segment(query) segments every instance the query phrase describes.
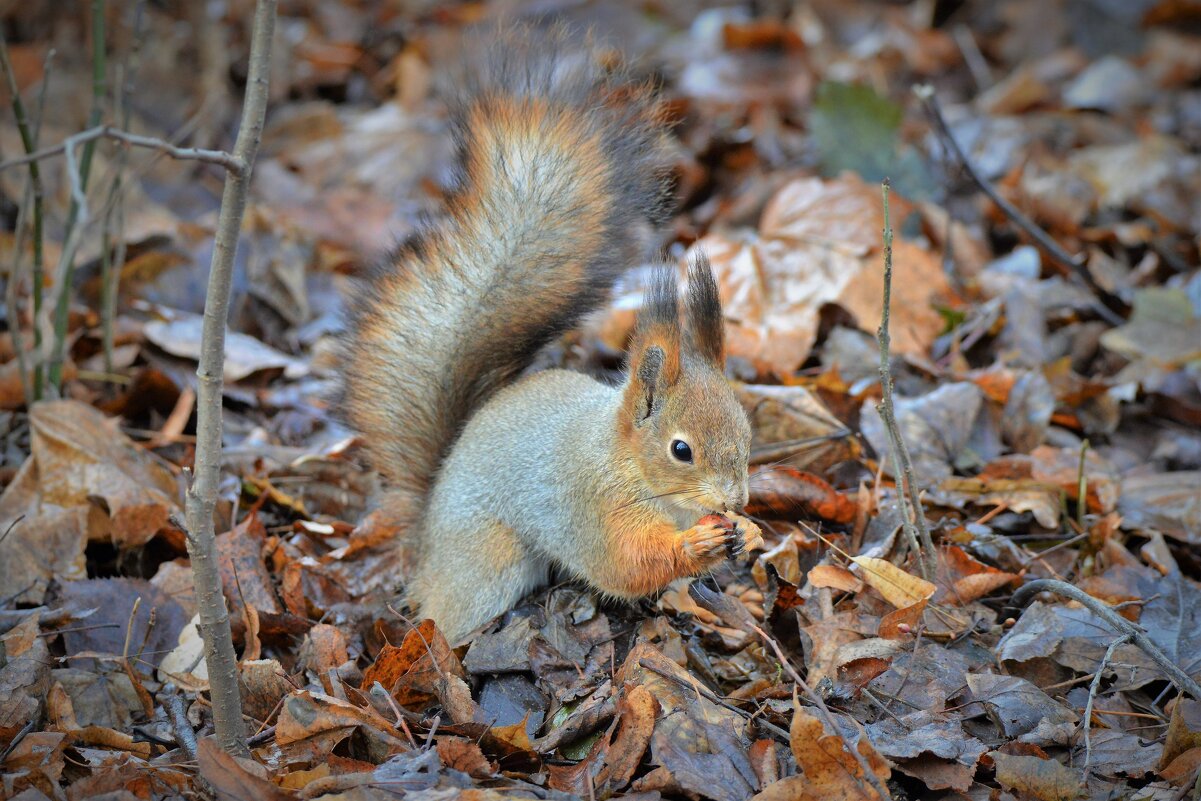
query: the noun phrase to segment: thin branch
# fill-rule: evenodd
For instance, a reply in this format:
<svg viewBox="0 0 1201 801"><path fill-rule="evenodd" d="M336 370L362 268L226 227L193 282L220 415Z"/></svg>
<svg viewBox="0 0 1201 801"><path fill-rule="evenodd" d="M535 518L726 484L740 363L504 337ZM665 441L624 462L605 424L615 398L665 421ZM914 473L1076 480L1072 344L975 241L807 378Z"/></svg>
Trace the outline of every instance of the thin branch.
<svg viewBox="0 0 1201 801"><path fill-rule="evenodd" d="M918 491L916 478L911 459L896 422L893 398L893 384L890 368L890 335L889 330L892 275L892 251L893 235L889 215L889 182L886 178L882 183L884 264L882 318L877 334L879 346L879 374L882 391L882 398L877 408L888 435L894 468L893 472L898 484L897 496L902 516L902 526L910 548L915 554L923 578L930 580L936 570L937 556L925 519Z"/></svg>
<svg viewBox="0 0 1201 801"><path fill-rule="evenodd" d="M1077 509L1077 524L1083 530L1087 531L1085 524L1085 518L1087 510L1087 485L1086 458L1090 445L1089 440L1085 439L1081 445L1079 458L1077 488L1078 492Z"/></svg>
<svg viewBox="0 0 1201 801"><path fill-rule="evenodd" d="M913 91L921 103L934 128L935 132L946 148L977 187L1016 225L1047 252L1053 259L1078 276L1094 291L1103 291L1087 271L1083 257L1070 254L1049 234L997 191L988 180L984 178L954 138L946 121L933 87L927 84L913 86ZM1099 301L1093 304L1094 311L1112 325L1121 325L1126 321Z"/></svg>
<svg viewBox="0 0 1201 801"><path fill-rule="evenodd" d="M109 138L134 147L140 147L158 151L174 159L198 161L215 164L236 175L243 173L247 166L237 156L226 151L178 147L162 139L134 134L111 125L99 125L85 130L66 139L62 143L1 162L0 170L24 164L31 164L49 157L64 154L71 144L77 145L103 138Z"/></svg>
<svg viewBox="0 0 1201 801"><path fill-rule="evenodd" d="M241 168L227 171L215 237L203 319L202 346L197 372L197 438L194 476L186 495L187 538L211 688L215 732L219 743L230 755L248 754L238 683L238 668L216 557L214 517L221 466L222 398L224 347L233 268L249 185L249 174L259 148L266 111L271 48L277 0L257 0L255 13L246 90L239 130L232 157Z"/></svg>
<svg viewBox="0 0 1201 801"><path fill-rule="evenodd" d="M1096 695L1105 669L1111 660L1116 649L1130 639L1129 635L1124 635L1112 641L1105 652L1091 682L1084 713L1083 728L1085 747L1085 757L1082 771L1084 779L1087 782L1091 757L1091 719Z"/></svg>
<svg viewBox="0 0 1201 801"><path fill-rule="evenodd" d="M1194 699L1201 700L1201 685L1178 666L1148 637L1144 631L1119 615L1103 602L1072 585L1059 580L1039 579L1024 585L1013 595L1011 604L1016 607L1023 606L1038 593L1049 592L1074 600L1086 607L1120 634L1125 635L1157 663L1178 688L1192 695Z"/></svg>
<svg viewBox="0 0 1201 801"><path fill-rule="evenodd" d="M57 299L54 307L53 344L47 362L47 380L56 392L61 388L63 367L65 356L71 292L74 282L75 252L88 219L85 195L90 176L95 149L95 139L84 144L81 160L77 171L71 168L72 151L69 147L65 153L68 160L68 173L72 188L72 200L66 223L66 243L71 247L64 247L57 276ZM88 125L93 128L101 122L107 90L106 69L105 0L91 0L92 75L93 89Z"/></svg>
<svg viewBox="0 0 1201 801"><path fill-rule="evenodd" d="M32 205L32 180L27 180L14 229L13 254L5 289L5 307L9 322L9 329L26 407L32 404L33 398L22 326L21 312L18 303L18 289L21 281L24 241L29 215Z"/></svg>
<svg viewBox="0 0 1201 801"><path fill-rule="evenodd" d="M792 666L778 642L757 625L754 630L772 649L781 665L797 685L801 687L808 699L814 704L821 714L830 734L840 736L841 731L825 703ZM846 743L847 747L863 772L865 778L872 786L878 794L880 799L886 799L891 797L887 789L872 769L866 759L855 744ZM860 738L867 736L861 732Z"/></svg>
<svg viewBox="0 0 1201 801"><path fill-rule="evenodd" d="M32 187L33 205L32 213L33 223L33 243L32 284L34 349L37 360L34 365L32 382L34 400L40 400L42 396L43 370L41 362L42 334L37 322L42 310L44 278L44 216L43 185L38 165L36 160L29 162L29 175ZM5 37L0 29L0 66L6 77L15 119L26 154L35 153L37 137L30 125L9 56Z"/></svg>

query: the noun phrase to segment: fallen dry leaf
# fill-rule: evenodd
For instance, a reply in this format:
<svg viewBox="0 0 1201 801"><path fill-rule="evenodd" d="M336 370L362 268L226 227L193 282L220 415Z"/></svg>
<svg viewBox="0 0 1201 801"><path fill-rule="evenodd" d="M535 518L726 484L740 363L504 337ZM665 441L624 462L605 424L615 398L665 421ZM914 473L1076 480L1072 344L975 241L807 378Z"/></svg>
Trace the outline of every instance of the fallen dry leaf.
<svg viewBox="0 0 1201 801"><path fill-rule="evenodd" d="M439 678L453 675L461 679L466 675L459 660L454 655L444 637L431 620L426 619L406 634L400 646L384 646L374 663L364 672L361 688L365 690L378 681L403 706L426 703L436 695Z"/></svg>
<svg viewBox="0 0 1201 801"><path fill-rule="evenodd" d="M901 609L931 598L937 589L935 584L913 575L885 560L872 557L855 557L850 560L861 568L863 580L880 594L894 606Z"/></svg>
<svg viewBox="0 0 1201 801"><path fill-rule="evenodd" d="M880 318L882 303L882 208L880 190L849 173L835 179L797 178L780 189L764 209L758 233L708 234L693 247L707 254L720 284L730 352L762 364L782 377L790 374L805 360L816 339L821 306L838 303L850 312L864 330L873 330ZM894 242L893 348L899 353L923 353L943 327L933 303L950 291L936 255L900 236ZM892 195L892 224L904 217L904 200Z"/></svg>
<svg viewBox="0 0 1201 801"><path fill-rule="evenodd" d="M210 738L202 738L197 743L197 752L200 772L211 786L222 796L235 801L293 801L297 796L250 772L234 757L228 754Z"/></svg>
<svg viewBox="0 0 1201 801"><path fill-rule="evenodd" d="M844 495L836 491L829 483L814 475L786 466L774 466L755 470L750 476L750 497L746 513L754 516L787 520L816 517L829 522L846 525L854 521L856 510L855 504Z"/></svg>
<svg viewBox="0 0 1201 801"><path fill-rule="evenodd" d="M12 528L0 542L0 598L24 592L24 599L39 602L50 579L73 580L84 578L83 550L87 541L106 542L123 549L143 545L169 524L169 517L177 511L178 486L169 472L139 449L97 410L77 401L46 401L34 406L29 415L31 431L30 455L0 498L0 519Z"/></svg>
<svg viewBox="0 0 1201 801"><path fill-rule="evenodd" d="M1005 754L991 751L991 756L996 766L997 781L1005 786L1030 795L1042 801L1074 801L1080 796L1082 789L1078 773L1054 760L1030 756Z"/></svg>

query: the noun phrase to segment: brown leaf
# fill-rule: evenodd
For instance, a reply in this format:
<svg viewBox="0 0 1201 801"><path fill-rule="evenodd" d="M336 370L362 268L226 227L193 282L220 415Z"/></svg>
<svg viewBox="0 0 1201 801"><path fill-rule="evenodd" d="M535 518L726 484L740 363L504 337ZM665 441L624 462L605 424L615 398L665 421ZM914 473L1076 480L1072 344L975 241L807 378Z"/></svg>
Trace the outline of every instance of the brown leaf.
<svg viewBox="0 0 1201 801"><path fill-rule="evenodd" d="M964 604L982 597L999 588L1019 579L1019 575L1006 572L979 562L957 546L952 545L940 551L939 561L938 582L941 586L937 599L952 604Z"/></svg>
<svg viewBox="0 0 1201 801"><path fill-rule="evenodd" d="M360 688L366 691L376 680L394 696L400 706L418 706L429 702L437 693L439 679L450 674L464 679L465 673L461 664L432 620L426 619L406 634L400 646L385 646L372 664L364 673Z"/></svg>
<svg viewBox="0 0 1201 801"><path fill-rule="evenodd" d="M983 473L974 478L952 477L944 478L932 492L930 497L937 503L948 505L1004 506L1015 512L1031 512L1038 523L1045 528L1054 529L1058 526L1061 509L1059 488L1031 479L989 478Z"/></svg>
<svg viewBox="0 0 1201 801"><path fill-rule="evenodd" d="M220 796L236 801L291 801L297 798L296 794L283 790L271 782L252 774L240 764L239 760L228 754L212 738L203 738L197 742L198 758L200 773Z"/></svg>
<svg viewBox="0 0 1201 801"><path fill-rule="evenodd" d="M915 631L923 616L928 604L928 599L923 599L917 603L893 611L881 618L878 631L879 637L891 639L899 639L910 635Z"/></svg>
<svg viewBox="0 0 1201 801"><path fill-rule="evenodd" d="M818 518L826 521L846 525L855 520L855 504L825 481L817 476L786 466L776 466L757 470L750 475L751 491L747 514L775 519Z"/></svg>
<svg viewBox="0 0 1201 801"><path fill-rule="evenodd" d="M486 758L476 743L468 739L454 736L438 736L436 740L436 748L440 759L445 767L465 773L480 780L490 778L496 773L497 767Z"/></svg>
<svg viewBox="0 0 1201 801"><path fill-rule="evenodd" d="M820 720L794 701L793 719L790 728L790 746L806 781L807 791L814 794L814 798L861 799L868 800L881 798L870 782L866 781L861 767L841 735L828 733ZM856 747L882 784L891 776L888 764L876 751L860 729Z"/></svg>
<svg viewBox="0 0 1201 801"><path fill-rule="evenodd" d="M298 667L310 670L319 675L348 661L349 655L346 637L338 627L327 624L316 624L305 636L298 653Z"/></svg>
<svg viewBox="0 0 1201 801"><path fill-rule="evenodd" d="M491 737L517 750L529 752L534 750L529 734L529 714L528 710L522 720L516 723L505 726L493 726L490 730Z"/></svg>
<svg viewBox="0 0 1201 801"><path fill-rule="evenodd" d="M453 673L447 673L438 677L435 686L435 695L452 723L459 724L473 722L482 722L486 719L486 715L479 705L473 700L470 688L462 677Z"/></svg>
<svg viewBox="0 0 1201 801"><path fill-rule="evenodd" d="M110 542L120 547L142 546L168 524L168 517L177 510L178 486L169 472L146 455L97 410L74 400L38 402L30 411L30 455L0 498L0 517L5 527L21 518L0 542L0 598L28 589L22 600L40 602L49 579L75 580L85 578L83 549L87 540Z"/></svg>
<svg viewBox="0 0 1201 801"><path fill-rule="evenodd" d="M755 741L749 750L748 755L759 782L759 787L766 787L779 779L779 758L777 745L774 741L765 739Z"/></svg>
<svg viewBox="0 0 1201 801"><path fill-rule="evenodd" d="M216 548L223 589L231 608L231 617L240 617L243 601L259 611L278 614L284 610L275 592L273 580L262 557L267 534L263 524L257 514L251 514L233 529L216 537Z"/></svg>
<svg viewBox="0 0 1201 801"><path fill-rule="evenodd" d="M1005 786L1030 795L1042 801L1073 801L1078 798L1083 790L1078 773L1053 760L1031 756L1009 755L995 751L990 754L995 764L997 781Z"/></svg>
<svg viewBox="0 0 1201 801"><path fill-rule="evenodd" d="M134 740L133 735L106 727L93 725L80 728L69 733L69 737L74 744L92 747L112 749L129 752L147 760L151 753L151 746L149 742Z"/></svg>
<svg viewBox="0 0 1201 801"><path fill-rule="evenodd" d="M825 677L835 678L837 669L839 650L844 645L861 640L864 636L859 633L857 615L852 612L837 612L834 614L801 627L801 631L807 636L811 644L805 648L805 661L809 672L808 679L815 684Z"/></svg>
<svg viewBox="0 0 1201 801"><path fill-rule="evenodd" d="M877 558L855 556L850 560L862 568L864 581L883 596L888 602L899 609L911 606L921 601L931 598L936 590L936 585L919 577L913 575L885 560Z"/></svg>
<svg viewBox="0 0 1201 801"><path fill-rule="evenodd" d="M1164 749L1159 767L1164 767L1184 752L1196 748L1201 748L1201 701L1179 696L1171 705L1171 714L1167 731L1165 735Z"/></svg>
<svg viewBox="0 0 1201 801"><path fill-rule="evenodd" d="M825 587L853 593L859 592L864 587L864 582L844 567L834 565L818 565L811 569L807 575L809 583L814 587L820 588Z"/></svg>
<svg viewBox="0 0 1201 801"><path fill-rule="evenodd" d="M730 352L762 365L780 375L789 375L805 360L816 339L821 306L831 303L842 305L866 331L878 325L882 306L882 283L878 278L883 223L879 189L848 174L836 179L798 178L784 185L768 203L761 218L759 234L734 237L713 232L695 244L708 254L720 284ZM942 329L942 320L932 306L935 299L949 289L936 254L898 236L894 244L894 263L898 278L893 287L894 353L924 353ZM904 201L894 195L893 221L904 218Z"/></svg>
<svg viewBox="0 0 1201 801"><path fill-rule="evenodd" d="M1195 747L1180 754L1167 765L1158 771L1159 775L1167 781L1175 785L1180 786L1187 782L1192 782L1197 771L1201 766L1201 747Z"/></svg>
<svg viewBox="0 0 1201 801"><path fill-rule="evenodd" d="M837 436L847 428L822 402L815 393L802 386L747 385L735 384L734 388L751 421L753 434L751 456L752 463L772 463L789 454L788 462L791 466L820 474L833 465L857 457L860 452L858 441L851 436Z"/></svg>
<svg viewBox="0 0 1201 801"><path fill-rule="evenodd" d="M276 659L264 659L260 660L243 660L239 666L239 685L241 689L243 701L243 713L257 720L266 721L276 710L280 701L294 689L281 664Z"/></svg>
<svg viewBox="0 0 1201 801"><path fill-rule="evenodd" d="M873 679L886 671L890 667L890 662L883 658L871 656L854 659L843 664L838 667L838 673L840 680L848 682L857 689L861 689L869 684Z"/></svg>
<svg viewBox="0 0 1201 801"><path fill-rule="evenodd" d="M12 798L28 788L39 791L48 799L60 797L60 781L65 767L64 750L69 743L65 734L56 732L31 732L18 743L3 762L4 774L0 788L12 791ZM10 736L5 736L4 729L0 727L0 742L8 744Z"/></svg>
<svg viewBox="0 0 1201 801"><path fill-rule="evenodd" d="M667 769L669 776L683 788L720 801L743 801L754 790L755 774L746 756L745 721L728 710L709 701L688 688L695 679L651 645L644 642L633 647L613 683L624 687L643 686L660 704L662 711L655 724L650 746L653 762ZM666 679L662 674L673 676L678 680Z"/></svg>
<svg viewBox="0 0 1201 801"><path fill-rule="evenodd" d="M327 757L337 745L357 730L362 736L362 747L367 750L375 763L382 762L392 754L410 749L407 742L396 728L372 709L360 708L337 698L307 691L298 691L286 697L276 724L276 743L290 761L317 762Z"/></svg>
<svg viewBox="0 0 1201 801"><path fill-rule="evenodd" d="M750 801L820 801L824 798L830 798L817 789L810 786L806 777L794 775L784 778L766 786L763 790L752 797ZM849 798L858 798L854 795Z"/></svg>
<svg viewBox="0 0 1201 801"><path fill-rule="evenodd" d="M1078 500L1080 477L1080 449L1060 448L1044 445L1036 448L1030 453L1032 464L1032 477L1036 480L1059 488L1073 501ZM1119 492L1119 481L1113 467L1094 450L1088 450L1085 457L1084 471L1087 482L1086 492L1089 511L1103 514L1113 511L1116 506Z"/></svg>
<svg viewBox="0 0 1201 801"><path fill-rule="evenodd" d="M597 777L597 786L607 784L611 790L620 790L628 784L639 764L650 742L660 705L644 686L634 686L618 698L618 715L619 727L605 757L605 765Z"/></svg>

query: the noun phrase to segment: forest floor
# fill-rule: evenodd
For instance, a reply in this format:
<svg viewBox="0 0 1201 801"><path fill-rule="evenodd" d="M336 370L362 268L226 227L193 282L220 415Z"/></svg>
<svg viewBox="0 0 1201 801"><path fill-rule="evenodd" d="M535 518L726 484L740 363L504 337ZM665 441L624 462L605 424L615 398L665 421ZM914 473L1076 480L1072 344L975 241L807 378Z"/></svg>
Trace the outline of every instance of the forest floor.
<svg viewBox="0 0 1201 801"><path fill-rule="evenodd" d="M234 759L216 747L184 533L176 526L195 449L196 357L222 168L99 140L90 159L86 210L70 225L74 160L41 158L45 222L40 258L34 252L32 191L8 91L0 87L0 258L7 284L0 376L0 799L447 799L665 797L748 799L1196 800L1201 793L1201 699L1184 691L1201 677L1201 20L1196 3L1173 0L936 0L726 4L643 2L373 3L362 0L281 2L267 121L238 253L227 352L218 542L254 759ZM342 298L363 268L440 211L453 174L440 85L470 28L501 16L563 18L627 53L672 109L678 208L653 245L676 260L701 247L711 258L725 305L729 367L754 422L752 515L763 523L767 549L637 604L606 603L575 583L542 590L458 648L400 606L400 534L371 508L382 485L333 407ZM231 148L245 82L252 1L106 4L102 80L96 92L88 4L19 4L2 22L15 82L41 148L102 122L191 148ZM913 491L936 548L924 569L910 545L879 403L885 177L894 231L890 358L898 432L912 459ZM539 359L612 380L620 370L646 266L635 266L611 304ZM32 377L55 338L48 309L66 286L61 375L36 403ZM41 350L34 349L32 267L38 257L45 275ZM1052 592L1014 594L1037 579L1064 581L1084 602Z"/></svg>

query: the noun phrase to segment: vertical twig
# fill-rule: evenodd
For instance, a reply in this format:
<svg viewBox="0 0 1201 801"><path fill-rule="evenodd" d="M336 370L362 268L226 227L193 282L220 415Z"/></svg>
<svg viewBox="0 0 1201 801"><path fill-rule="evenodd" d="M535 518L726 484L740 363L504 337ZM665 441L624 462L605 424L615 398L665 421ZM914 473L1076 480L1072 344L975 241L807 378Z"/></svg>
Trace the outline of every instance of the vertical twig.
<svg viewBox="0 0 1201 801"><path fill-rule="evenodd" d="M1116 649L1131 638L1127 635L1122 635L1111 642L1104 654L1091 682L1084 713L1083 728L1085 748L1084 765L1082 770L1084 781L1087 782L1091 757L1091 721L1093 706L1103 673L1111 660Z"/></svg>
<svg viewBox="0 0 1201 801"><path fill-rule="evenodd" d="M883 286L883 305L881 323L877 333L880 354L879 373L882 391L882 397L878 410L888 435L894 468L893 472L898 484L897 496L902 516L902 524L910 549L915 553L923 578L930 580L936 569L937 554L926 524L911 460L896 423L893 399L893 384L890 369L890 336L889 331L892 273L892 249L893 235L889 214L889 180L882 181L884 269Z"/></svg>
<svg viewBox="0 0 1201 801"><path fill-rule="evenodd" d="M215 728L218 742L228 753L247 753L238 684L238 673L227 610L216 562L214 520L221 458L222 402L224 344L233 266L253 163L259 146L266 110L270 55L277 0L257 0L245 98L233 156L240 168L227 170L216 232L205 305L198 376L197 411L198 415L195 474L187 492L186 509L189 551L210 680Z"/></svg>
<svg viewBox="0 0 1201 801"><path fill-rule="evenodd" d="M13 256L5 289L5 305L10 334L19 372L24 400L27 407L31 405L33 400L23 335L21 315L18 304L18 287L21 279L25 230L28 223L28 217L32 204L32 181L27 179L14 229Z"/></svg>
<svg viewBox="0 0 1201 801"><path fill-rule="evenodd" d="M1077 522L1081 530L1085 532L1085 516L1087 509L1087 490L1086 455L1090 446L1089 442L1086 438L1081 445L1079 460L1077 488L1078 492L1077 515Z"/></svg>
<svg viewBox="0 0 1201 801"><path fill-rule="evenodd" d="M29 161L29 176L32 189L33 253L32 276L33 328L35 359L32 381L32 394L35 401L42 398L43 369L40 359L42 348L42 334L37 322L42 309L44 280L43 189L39 166L36 161ZM10 93L14 115L23 146L27 154L33 154L38 147L24 107L9 56L5 37L0 29L0 67L4 71Z"/></svg>
<svg viewBox="0 0 1201 801"><path fill-rule="evenodd" d="M33 404L34 398L32 377L29 371L28 356L25 346L20 309L20 287L23 269L24 239L30 216L34 211L33 192L34 184L31 176L27 179L14 231L13 258L7 283L5 304L10 324L10 331L25 402L27 408ZM41 84L32 125L32 141L35 148L39 141L55 49L49 48L44 58ZM37 209L40 214L40 204Z"/></svg>
<svg viewBox="0 0 1201 801"><path fill-rule="evenodd" d="M50 384L57 392L61 387L62 373L65 354L71 292L73 282L75 249L82 235L82 229L87 221L86 209L81 199L73 197L66 224L65 243L57 277L59 281L53 321L53 343L48 362L47 377ZM93 128L100 124L106 92L105 0L91 0L92 75L93 89L92 104L87 128ZM88 140L84 145L78 173L79 188L81 193L86 191L96 144L94 140Z"/></svg>

